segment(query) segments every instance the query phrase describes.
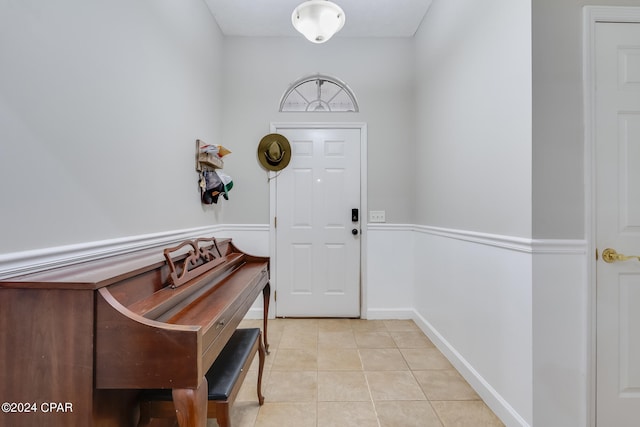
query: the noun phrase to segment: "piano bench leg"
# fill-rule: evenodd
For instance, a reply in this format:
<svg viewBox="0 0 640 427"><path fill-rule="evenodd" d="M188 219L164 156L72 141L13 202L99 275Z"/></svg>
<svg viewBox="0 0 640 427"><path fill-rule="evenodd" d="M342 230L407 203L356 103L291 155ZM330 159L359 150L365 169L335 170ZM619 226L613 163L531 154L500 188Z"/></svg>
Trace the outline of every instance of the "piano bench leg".
<svg viewBox="0 0 640 427"><path fill-rule="evenodd" d="M265 358L265 353L266 353L264 344L262 339L259 339L258 346L259 365L258 368L257 391L258 401L261 407L264 403L264 397L262 393L262 380L264 368Z"/></svg>
<svg viewBox="0 0 640 427"><path fill-rule="evenodd" d="M231 402L227 401L210 401L208 408L208 418L215 418L219 426L220 427L231 427L231 415L230 417Z"/></svg>

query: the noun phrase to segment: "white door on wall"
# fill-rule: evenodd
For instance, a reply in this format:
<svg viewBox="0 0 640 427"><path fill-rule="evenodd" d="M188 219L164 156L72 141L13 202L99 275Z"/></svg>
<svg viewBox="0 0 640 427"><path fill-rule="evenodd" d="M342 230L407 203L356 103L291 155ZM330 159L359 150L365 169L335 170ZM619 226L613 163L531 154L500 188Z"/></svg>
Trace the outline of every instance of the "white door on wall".
<svg viewBox="0 0 640 427"><path fill-rule="evenodd" d="M276 252L275 256L276 282L276 315L288 317L360 317L360 160L361 129L351 128L276 128L276 132L285 136L291 144L292 155L290 164L275 177L276 205ZM358 209L358 221L351 216Z"/></svg>
<svg viewBox="0 0 640 427"><path fill-rule="evenodd" d="M628 23L597 23L595 31L595 88L596 224L596 243L600 256L596 266L597 294L596 413L597 427L640 427L640 259L616 257L609 249L625 255L640 255L640 24Z"/></svg>

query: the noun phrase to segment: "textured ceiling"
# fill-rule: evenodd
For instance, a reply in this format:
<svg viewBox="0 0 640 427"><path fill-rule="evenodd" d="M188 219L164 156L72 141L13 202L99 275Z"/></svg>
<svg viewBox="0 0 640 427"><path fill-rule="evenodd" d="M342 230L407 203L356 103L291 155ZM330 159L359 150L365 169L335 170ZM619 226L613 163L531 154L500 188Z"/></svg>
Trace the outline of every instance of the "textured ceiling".
<svg viewBox="0 0 640 427"><path fill-rule="evenodd" d="M409 37L413 36L431 3L431 0L332 0L344 10L346 18L345 27L334 37ZM294 9L303 0L205 0L208 6L224 34L230 36L251 36L255 37L282 36L300 36L291 25L291 15Z"/></svg>

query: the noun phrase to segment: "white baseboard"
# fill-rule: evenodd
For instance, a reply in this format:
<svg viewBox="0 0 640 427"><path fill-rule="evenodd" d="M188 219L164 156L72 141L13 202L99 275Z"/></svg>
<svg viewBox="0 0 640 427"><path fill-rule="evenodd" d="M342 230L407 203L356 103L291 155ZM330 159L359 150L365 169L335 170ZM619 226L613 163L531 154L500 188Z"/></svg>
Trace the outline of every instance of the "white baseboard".
<svg viewBox="0 0 640 427"><path fill-rule="evenodd" d="M523 427L531 427L496 391L455 349L438 331L433 328L431 324L414 310L412 318L417 325L429 338L465 379L498 417L504 422L506 426Z"/></svg>

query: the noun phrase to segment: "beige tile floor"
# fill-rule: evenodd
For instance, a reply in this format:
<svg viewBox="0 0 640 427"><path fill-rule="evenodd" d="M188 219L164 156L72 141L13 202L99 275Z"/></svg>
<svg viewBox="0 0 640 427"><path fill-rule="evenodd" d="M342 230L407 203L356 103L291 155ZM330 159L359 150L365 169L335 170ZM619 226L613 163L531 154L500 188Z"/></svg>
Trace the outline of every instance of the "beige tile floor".
<svg viewBox="0 0 640 427"><path fill-rule="evenodd" d="M411 320L295 319L275 319L269 321L270 354L266 358L263 380L264 406L258 406L256 398L257 357L248 373L232 411L232 427L481 427L504 426L447 360ZM259 327L262 321L244 320L240 327ZM215 420L209 420L208 427L217 427Z"/></svg>

